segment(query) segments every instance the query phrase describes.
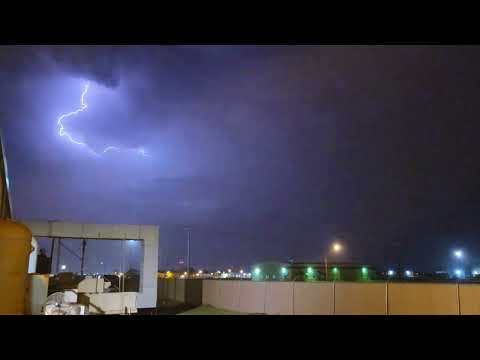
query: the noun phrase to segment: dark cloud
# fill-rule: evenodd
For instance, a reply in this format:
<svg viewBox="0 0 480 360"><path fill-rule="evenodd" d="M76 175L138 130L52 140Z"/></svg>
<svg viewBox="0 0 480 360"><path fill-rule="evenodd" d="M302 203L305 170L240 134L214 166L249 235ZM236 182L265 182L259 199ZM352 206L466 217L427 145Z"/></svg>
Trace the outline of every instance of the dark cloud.
<svg viewBox="0 0 480 360"><path fill-rule="evenodd" d="M89 78L108 87L117 87L120 81L120 76L118 72L119 58L121 55L117 46L91 46L87 47L81 46L52 46L46 50L54 60L56 64L66 71L82 77Z"/></svg>

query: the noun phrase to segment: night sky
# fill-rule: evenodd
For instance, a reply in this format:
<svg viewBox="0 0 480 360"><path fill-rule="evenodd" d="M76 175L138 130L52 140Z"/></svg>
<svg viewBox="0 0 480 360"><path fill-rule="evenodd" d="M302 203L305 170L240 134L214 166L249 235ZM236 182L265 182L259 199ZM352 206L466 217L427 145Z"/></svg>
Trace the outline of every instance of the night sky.
<svg viewBox="0 0 480 360"><path fill-rule="evenodd" d="M256 261L320 260L331 239L342 238L346 252L338 259L388 267L402 265L428 270L443 268L453 248L464 248L472 260L480 254L480 142L480 47L461 46L180 46L0 46L0 125L5 137L14 209L17 218L99 223L155 224L160 226L161 268L173 267L186 253L185 225L192 227L192 266L213 269L230 266L247 266ZM133 152L111 152L98 157L58 135L57 116L78 109L82 92L87 81L91 86L85 98L89 108L67 122L69 132L98 152L107 146L148 150L149 158Z"/></svg>

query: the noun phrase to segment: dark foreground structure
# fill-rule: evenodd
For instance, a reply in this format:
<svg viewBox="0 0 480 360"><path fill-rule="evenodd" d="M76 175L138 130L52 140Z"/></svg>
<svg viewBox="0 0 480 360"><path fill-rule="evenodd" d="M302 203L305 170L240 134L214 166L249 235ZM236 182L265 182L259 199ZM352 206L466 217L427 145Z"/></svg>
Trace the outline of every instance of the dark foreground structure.
<svg viewBox="0 0 480 360"><path fill-rule="evenodd" d="M10 201L9 186L8 173L7 162L5 157L4 144L1 131L0 132L0 193L0 218L5 219L12 219L11 199Z"/></svg>

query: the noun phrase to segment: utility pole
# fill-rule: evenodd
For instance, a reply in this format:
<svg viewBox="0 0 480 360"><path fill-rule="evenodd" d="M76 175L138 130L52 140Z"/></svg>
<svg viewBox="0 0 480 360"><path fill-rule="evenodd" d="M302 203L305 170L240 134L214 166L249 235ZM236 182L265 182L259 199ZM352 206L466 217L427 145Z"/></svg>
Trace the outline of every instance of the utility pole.
<svg viewBox="0 0 480 360"><path fill-rule="evenodd" d="M48 273L51 274L53 273L53 258L54 254L55 240L54 238L51 238L51 242L50 255L48 262Z"/></svg>
<svg viewBox="0 0 480 360"><path fill-rule="evenodd" d="M51 244L50 259L50 263L49 268L50 266L49 273L52 273L53 267L53 260L55 244L55 239L53 238L51 238Z"/></svg>
<svg viewBox="0 0 480 360"><path fill-rule="evenodd" d="M185 228L185 229L187 232L187 276L185 277L189 278L190 272L190 245L191 229L188 227Z"/></svg>
<svg viewBox="0 0 480 360"><path fill-rule="evenodd" d="M56 274L58 274L60 269L60 265L61 247L61 239L59 238L57 238L57 250L56 267Z"/></svg>
<svg viewBox="0 0 480 360"><path fill-rule="evenodd" d="M324 259L325 275L325 281L328 281L328 269L327 258L325 255Z"/></svg>

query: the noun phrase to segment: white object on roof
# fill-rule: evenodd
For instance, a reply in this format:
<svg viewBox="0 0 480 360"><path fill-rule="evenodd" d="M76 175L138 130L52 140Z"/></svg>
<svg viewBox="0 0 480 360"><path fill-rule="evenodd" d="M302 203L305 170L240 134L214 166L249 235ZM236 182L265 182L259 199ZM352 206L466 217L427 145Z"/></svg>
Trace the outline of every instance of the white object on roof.
<svg viewBox="0 0 480 360"><path fill-rule="evenodd" d="M76 295L73 291L69 291L65 293L59 292L52 294L47 298L47 302L44 306L43 313L46 315L85 315L87 310L85 306L80 304L72 303L68 302L68 300L76 300Z"/></svg>
<svg viewBox="0 0 480 360"><path fill-rule="evenodd" d="M137 313L137 292L120 292L118 293L95 293L83 294L89 301L88 310L89 314L108 314L106 315L114 314Z"/></svg>
<svg viewBox="0 0 480 360"><path fill-rule="evenodd" d="M32 237L31 246L32 244L32 253L31 251L29 258L28 273L31 274L37 273L36 272L38 251L39 246L38 243L34 237Z"/></svg>
<svg viewBox="0 0 480 360"><path fill-rule="evenodd" d="M103 293L105 289L107 289L111 286L110 282L106 281L102 278L95 277L95 278L90 277L86 277L85 279L81 281L78 285L78 293Z"/></svg>

